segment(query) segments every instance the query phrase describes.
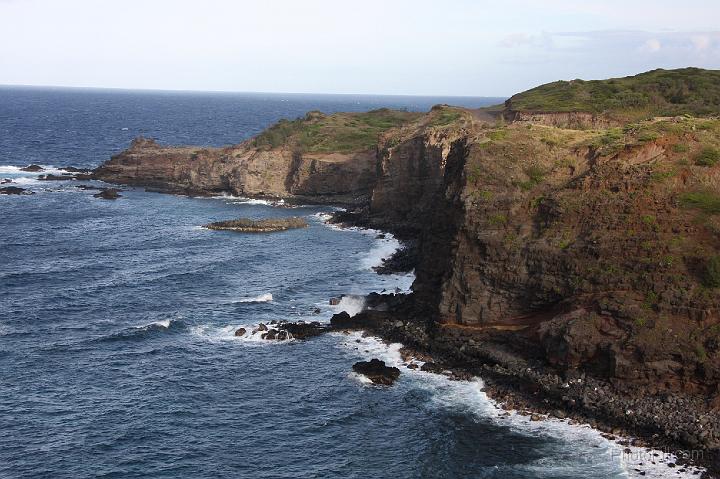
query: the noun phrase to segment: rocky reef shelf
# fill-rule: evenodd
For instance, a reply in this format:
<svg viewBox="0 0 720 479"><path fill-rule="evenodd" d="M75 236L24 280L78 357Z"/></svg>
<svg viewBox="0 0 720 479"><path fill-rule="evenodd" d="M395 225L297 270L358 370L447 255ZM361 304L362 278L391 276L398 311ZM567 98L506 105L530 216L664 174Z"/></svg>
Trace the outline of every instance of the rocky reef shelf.
<svg viewBox="0 0 720 479"><path fill-rule="evenodd" d="M285 231L291 229L305 228L309 225L304 218L296 217L291 218L267 219L255 220L244 218L215 222L204 225L205 228L213 230L232 231L246 233L261 233Z"/></svg>

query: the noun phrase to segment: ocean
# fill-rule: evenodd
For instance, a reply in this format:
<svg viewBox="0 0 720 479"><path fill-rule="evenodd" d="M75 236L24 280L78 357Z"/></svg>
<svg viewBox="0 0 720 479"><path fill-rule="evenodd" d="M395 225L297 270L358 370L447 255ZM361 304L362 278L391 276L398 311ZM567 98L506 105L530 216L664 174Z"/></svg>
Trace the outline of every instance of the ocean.
<svg viewBox="0 0 720 479"><path fill-rule="evenodd" d="M332 297L410 289L412 275L377 275L372 269L399 246L395 239L376 231L331 227L324 221L334 208L313 206L290 208L238 197L190 198L125 188L116 202L97 199L75 181L43 182L18 168L36 162L51 171L65 166L94 167L129 145L134 136L152 137L165 144L221 145L239 143L281 118L295 118L310 110L361 111L384 107L423 111L440 102L477 108L503 99L157 92L23 88L0 88L0 176L36 193L28 196L0 196L0 478L19 478L557 478L665 477L667 465L652 466L647 459L624 461L623 448L586 426L572 426L560 420L533 422L526 416L506 413L485 396L481 379L463 383L403 366L398 347L361 334L330 333L307 341L266 342L253 335L234 337L234 330L282 320L327 321L338 310L357 311L363 301L357 296L346 296L338 306L329 305ZM223 219L304 216L309 228L257 235L205 230L200 225ZM350 371L354 362L377 357L402 368L401 378L391 387L375 387Z"/></svg>

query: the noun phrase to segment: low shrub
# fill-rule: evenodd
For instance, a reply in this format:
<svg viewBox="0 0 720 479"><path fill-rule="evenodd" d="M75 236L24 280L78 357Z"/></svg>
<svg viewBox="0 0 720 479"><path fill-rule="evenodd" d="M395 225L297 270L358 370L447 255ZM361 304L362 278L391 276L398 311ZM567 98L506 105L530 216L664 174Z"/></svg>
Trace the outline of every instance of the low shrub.
<svg viewBox="0 0 720 479"><path fill-rule="evenodd" d="M709 258L706 263L703 274L703 284L707 287L712 288L716 288L720 287L720 256L716 255Z"/></svg>
<svg viewBox="0 0 720 479"><path fill-rule="evenodd" d="M720 152L718 149L711 147L706 147L694 158L695 164L699 166L713 166L720 161Z"/></svg>

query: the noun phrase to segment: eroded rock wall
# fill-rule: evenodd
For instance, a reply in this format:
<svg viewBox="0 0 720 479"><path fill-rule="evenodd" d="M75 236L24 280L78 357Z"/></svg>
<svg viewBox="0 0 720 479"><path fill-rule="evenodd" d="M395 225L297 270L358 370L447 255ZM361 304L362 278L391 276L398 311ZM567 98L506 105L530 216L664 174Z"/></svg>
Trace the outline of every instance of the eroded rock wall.
<svg viewBox="0 0 720 479"><path fill-rule="evenodd" d="M190 194L216 194L224 192L239 195L296 198L309 201L347 203L353 204L366 202L375 183L376 173L376 156L374 150L353 153L303 154L289 148L255 149L248 143L222 148L166 147L147 139L137 139L125 150L95 170L95 177L113 183L143 186L163 191Z"/></svg>

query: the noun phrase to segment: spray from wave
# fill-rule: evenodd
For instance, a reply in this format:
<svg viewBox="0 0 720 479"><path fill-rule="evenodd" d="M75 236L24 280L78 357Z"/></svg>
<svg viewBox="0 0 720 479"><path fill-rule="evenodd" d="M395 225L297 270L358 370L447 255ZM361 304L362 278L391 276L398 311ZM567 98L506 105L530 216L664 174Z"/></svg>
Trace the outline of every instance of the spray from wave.
<svg viewBox="0 0 720 479"><path fill-rule="evenodd" d="M337 305L332 306L333 311L338 312L346 312L352 317L359 313L364 309L366 301L364 296L358 295L343 295Z"/></svg>

